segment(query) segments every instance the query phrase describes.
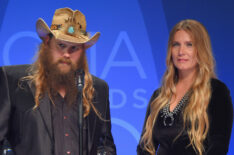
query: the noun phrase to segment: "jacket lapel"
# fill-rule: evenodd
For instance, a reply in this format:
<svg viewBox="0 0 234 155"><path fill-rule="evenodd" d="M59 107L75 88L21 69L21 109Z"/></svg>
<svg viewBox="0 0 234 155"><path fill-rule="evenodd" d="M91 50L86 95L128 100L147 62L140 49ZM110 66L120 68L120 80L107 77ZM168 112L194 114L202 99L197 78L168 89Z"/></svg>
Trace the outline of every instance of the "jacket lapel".
<svg viewBox="0 0 234 155"><path fill-rule="evenodd" d="M94 139L94 136L96 124L96 115L92 108L91 108L90 112L87 119L88 119L88 148L89 152L91 151Z"/></svg>
<svg viewBox="0 0 234 155"><path fill-rule="evenodd" d="M48 131L51 141L53 142L53 136L52 127L51 112L51 105L49 97L47 93L45 94L44 94L42 98L39 100L40 104L38 108L44 123L47 131Z"/></svg>
<svg viewBox="0 0 234 155"><path fill-rule="evenodd" d="M44 123L45 127L49 134L49 136L51 140L52 143L53 141L53 134L52 130L51 113L51 106L49 97L47 93L46 92L40 100L39 99L40 104L38 108L40 115L41 116ZM34 99L35 97L35 86L28 81L28 84L32 92Z"/></svg>

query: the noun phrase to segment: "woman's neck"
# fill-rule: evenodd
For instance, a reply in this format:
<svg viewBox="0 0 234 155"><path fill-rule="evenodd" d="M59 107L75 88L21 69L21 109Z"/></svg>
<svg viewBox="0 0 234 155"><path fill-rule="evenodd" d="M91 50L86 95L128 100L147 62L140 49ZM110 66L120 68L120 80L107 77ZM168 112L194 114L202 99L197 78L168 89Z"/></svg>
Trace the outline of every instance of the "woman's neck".
<svg viewBox="0 0 234 155"><path fill-rule="evenodd" d="M192 71L188 72L190 71L186 72L179 72L178 79L178 84L186 85L191 86L194 81L196 75L196 71L194 70L195 71Z"/></svg>

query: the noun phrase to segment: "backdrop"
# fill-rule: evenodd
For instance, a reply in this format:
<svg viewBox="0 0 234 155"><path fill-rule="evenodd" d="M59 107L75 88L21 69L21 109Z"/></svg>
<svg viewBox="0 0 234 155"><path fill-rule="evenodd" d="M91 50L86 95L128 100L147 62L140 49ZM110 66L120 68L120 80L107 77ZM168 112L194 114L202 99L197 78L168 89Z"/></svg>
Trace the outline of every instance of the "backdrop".
<svg viewBox="0 0 234 155"><path fill-rule="evenodd" d="M213 50L217 65L217 75L229 88L233 97L234 95L234 85L232 84L234 77L234 63L233 59L234 53L234 1L230 0L157 0L120 0L116 1L104 0L93 1L89 0L82 1L78 0L0 0L0 66L5 65L28 64L34 62L33 58L37 49L38 45L41 41L35 31L35 22L39 17L43 18L50 26L55 9L63 7L70 7L73 9L78 9L86 15L87 23L87 29L93 33L98 31L102 33L98 43L87 51L91 73L107 81L110 87L110 98L113 136L117 147L117 153L120 155L132 155L136 154L136 147L139 140L142 127L148 102L153 91L159 87L162 76L165 70L165 61L168 33L177 22L183 19L195 19L203 23L208 30L211 38ZM234 154L234 136L232 135L229 151L229 155Z"/></svg>

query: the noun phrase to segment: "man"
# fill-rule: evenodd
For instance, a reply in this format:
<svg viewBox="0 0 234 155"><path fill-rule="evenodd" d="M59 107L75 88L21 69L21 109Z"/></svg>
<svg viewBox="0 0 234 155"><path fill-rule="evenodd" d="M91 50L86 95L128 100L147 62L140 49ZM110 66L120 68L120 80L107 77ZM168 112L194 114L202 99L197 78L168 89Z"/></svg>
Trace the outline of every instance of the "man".
<svg viewBox="0 0 234 155"><path fill-rule="evenodd" d="M79 135L78 116L78 105L82 96L84 114L83 115L83 154L88 155L109 155L116 154L116 149L112 138L110 117L108 85L102 80L90 74L88 68L85 52L85 50L95 44L101 34L97 33L91 38L86 31L86 23L85 16L78 10L73 11L69 8L56 9L50 29L42 19L38 19L36 26L37 32L42 41L38 53L38 57L36 61L33 65L7 66L0 68L0 83L1 87L0 106L0 141L2 146L4 140L8 141L13 151L17 155L62 155L66 154L73 155L79 155ZM82 93L76 88L77 70L80 72L79 77L83 75L81 69L84 73L84 85Z"/></svg>

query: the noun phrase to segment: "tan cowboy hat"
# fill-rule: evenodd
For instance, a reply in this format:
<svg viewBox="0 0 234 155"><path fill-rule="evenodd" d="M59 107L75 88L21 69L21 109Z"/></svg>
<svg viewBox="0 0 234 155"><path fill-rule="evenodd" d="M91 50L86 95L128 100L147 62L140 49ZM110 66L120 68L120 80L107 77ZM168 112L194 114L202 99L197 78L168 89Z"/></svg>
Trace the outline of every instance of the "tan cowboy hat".
<svg viewBox="0 0 234 155"><path fill-rule="evenodd" d="M96 43L100 35L100 32L95 33L91 38L89 35L90 34L86 32L86 20L84 14L83 14L78 10L73 11L72 9L68 8L60 8L55 11L50 29L43 19L39 18L36 23L36 30L39 36L43 41L48 34L52 34L56 39L79 44L84 44L85 48L89 48L90 47Z"/></svg>

